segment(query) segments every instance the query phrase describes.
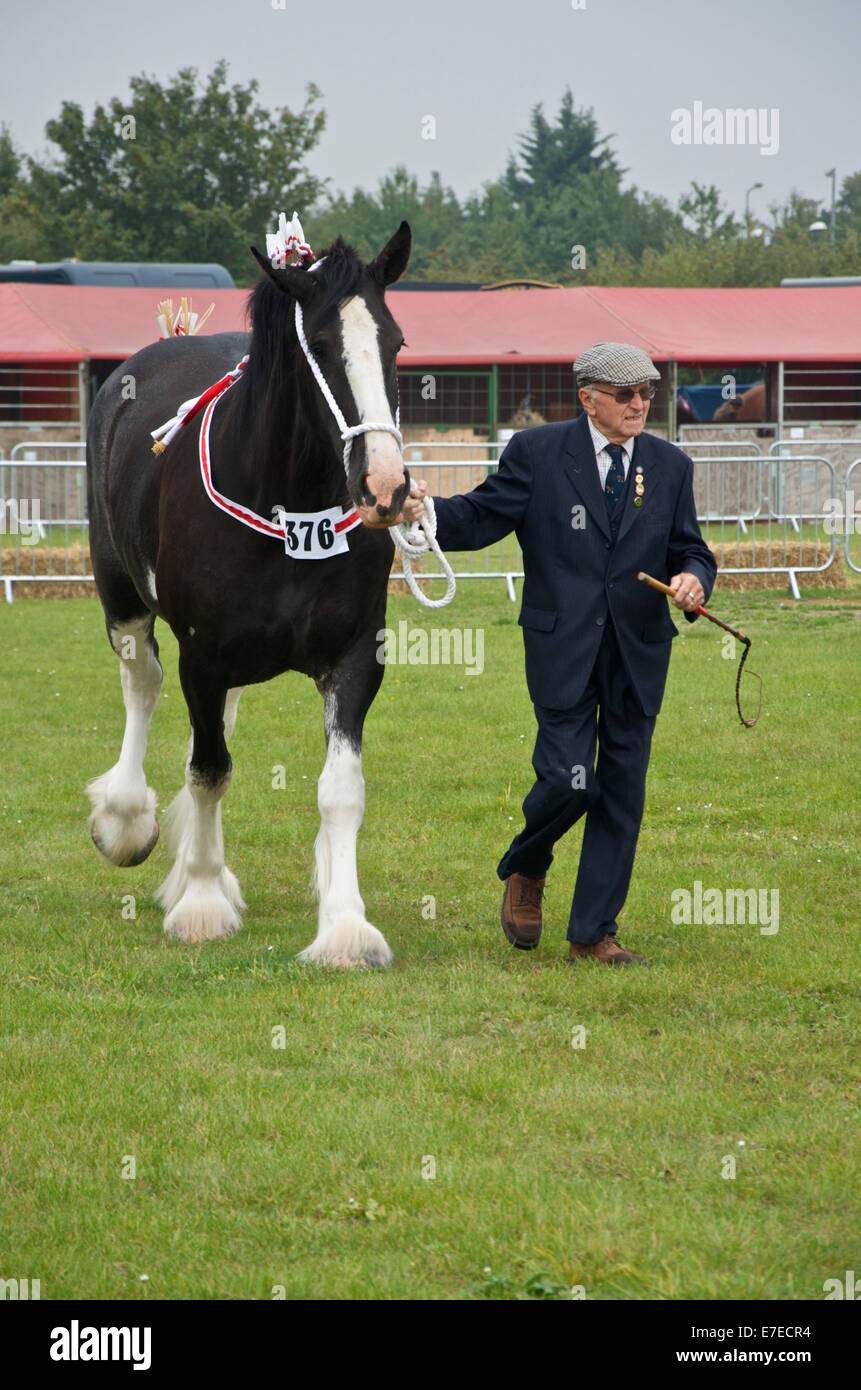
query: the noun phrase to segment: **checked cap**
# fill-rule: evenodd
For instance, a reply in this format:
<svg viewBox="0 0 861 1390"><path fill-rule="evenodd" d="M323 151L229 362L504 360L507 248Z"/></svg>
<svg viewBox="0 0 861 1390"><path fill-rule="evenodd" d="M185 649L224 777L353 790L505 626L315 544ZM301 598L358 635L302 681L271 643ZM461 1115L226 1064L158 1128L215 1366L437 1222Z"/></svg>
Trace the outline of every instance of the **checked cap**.
<svg viewBox="0 0 861 1390"><path fill-rule="evenodd" d="M573 364L578 387L591 382L601 382L620 387L632 387L649 380L660 381L660 373L646 352L640 348L624 343L609 342L596 344L579 355Z"/></svg>

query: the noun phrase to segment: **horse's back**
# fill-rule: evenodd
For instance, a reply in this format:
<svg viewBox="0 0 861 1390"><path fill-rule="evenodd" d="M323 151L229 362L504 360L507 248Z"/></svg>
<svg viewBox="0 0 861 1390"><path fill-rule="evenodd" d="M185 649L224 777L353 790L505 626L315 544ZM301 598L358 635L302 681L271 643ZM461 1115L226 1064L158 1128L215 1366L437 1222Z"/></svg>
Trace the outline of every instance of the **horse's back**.
<svg viewBox="0 0 861 1390"><path fill-rule="evenodd" d="M183 401L201 393L233 367L247 351L250 338L248 334L224 333L210 336L173 338L148 345L118 366L101 387L93 406L88 429L88 456L92 448L95 462L99 452L105 460L116 436L122 443L140 436L141 440L148 438L150 431L172 416Z"/></svg>
<svg viewBox="0 0 861 1390"><path fill-rule="evenodd" d="M152 431L174 416L181 402L199 395L232 369L248 350L250 335L239 333L173 338L150 344L119 365L102 386L92 408L87 435L87 478L91 549L94 573L104 602L108 586L117 587L120 575L127 576L143 599L149 596L148 572L154 568L158 496L163 464L161 457L152 453Z"/></svg>

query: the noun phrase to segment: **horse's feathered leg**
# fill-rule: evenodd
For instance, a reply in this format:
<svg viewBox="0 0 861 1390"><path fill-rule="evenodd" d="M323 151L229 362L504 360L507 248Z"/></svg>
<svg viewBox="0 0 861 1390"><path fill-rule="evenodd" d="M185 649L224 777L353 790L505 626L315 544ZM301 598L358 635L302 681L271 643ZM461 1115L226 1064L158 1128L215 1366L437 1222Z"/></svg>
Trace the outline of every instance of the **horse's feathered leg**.
<svg viewBox="0 0 861 1390"><path fill-rule="evenodd" d="M161 691L162 671L153 634L154 617L147 615L124 621L107 619L110 641L121 662L121 680L126 713L126 726L119 760L109 771L89 783L87 789L93 809L89 821L92 839L102 854L117 866L132 866L143 862L152 851L159 835L155 793L147 786L143 766L150 722Z"/></svg>
<svg viewBox="0 0 861 1390"><path fill-rule="evenodd" d="M231 733L240 691L227 692L208 673L206 661L190 658L187 650L180 646L180 677L191 717L192 733L185 785L169 809L171 848L176 856L172 870L157 893L165 910L164 931L188 943L229 937L238 930L245 905L236 878L225 865L220 802L230 782L232 766L224 735Z"/></svg>
<svg viewBox="0 0 861 1390"><path fill-rule="evenodd" d="M315 847L315 885L319 898L318 932L315 940L298 958L343 967L362 965L374 967L389 966L393 955L381 932L367 921L357 878L356 842L364 811L364 782L361 765L361 741L364 718L382 679L382 667L375 662L376 643L359 663L355 660L337 670L329 681L320 684L325 699L326 761L318 783L318 803L322 822Z"/></svg>

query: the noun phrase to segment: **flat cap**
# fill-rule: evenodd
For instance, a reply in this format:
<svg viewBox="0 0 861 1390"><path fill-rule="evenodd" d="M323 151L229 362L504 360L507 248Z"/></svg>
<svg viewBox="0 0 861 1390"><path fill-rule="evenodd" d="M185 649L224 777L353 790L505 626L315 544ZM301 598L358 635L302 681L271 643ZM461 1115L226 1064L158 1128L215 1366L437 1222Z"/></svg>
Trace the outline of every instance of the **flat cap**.
<svg viewBox="0 0 861 1390"><path fill-rule="evenodd" d="M646 352L640 348L625 343L607 342L594 345L580 354L573 364L578 386L591 382L599 381L620 387L634 386L649 380L660 381L660 373Z"/></svg>

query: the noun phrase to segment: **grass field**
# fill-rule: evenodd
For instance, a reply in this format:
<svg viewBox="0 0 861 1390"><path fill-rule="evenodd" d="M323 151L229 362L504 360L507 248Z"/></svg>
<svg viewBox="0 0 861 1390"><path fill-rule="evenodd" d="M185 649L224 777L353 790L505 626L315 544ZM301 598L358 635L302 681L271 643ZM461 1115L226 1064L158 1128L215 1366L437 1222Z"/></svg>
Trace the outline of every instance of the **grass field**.
<svg viewBox="0 0 861 1390"><path fill-rule="evenodd" d="M288 1298L465 1299L567 1298L580 1285L588 1299L822 1299L824 1280L858 1268L858 1206L851 1176L857 1120L859 609L835 604L781 606L776 595L715 595L713 611L750 631L766 694L759 728L745 732L733 711L735 664L721 659L721 634L701 622L677 641L653 750L646 815L619 939L648 956L650 970L567 967L564 937L580 839L577 830L560 846L548 883L545 937L536 953L515 952L502 939L495 863L519 823L534 730L516 614L500 582L471 581L441 615L423 611L409 598L390 599L389 625L483 629L484 673L451 666L391 666L366 728L367 813L360 841L360 879L369 914L396 951L391 972L333 973L294 962L316 931L309 887L323 742L320 700L310 682L293 675L245 692L232 745L235 773L225 806L227 852L249 904L243 931L229 942L193 948L165 940L153 892L169 866L164 845L138 869L112 870L88 839L84 782L116 761L123 726L119 678L95 602L20 600L0 612L2 1017L0 1277L40 1279L42 1298L269 1299L280 1287ZM695 885L779 890L779 929L673 923L671 892ZM166 691L154 720L147 771L164 807L181 782L187 730L171 635L161 629ZM286 766L286 790L272 789L275 765Z"/></svg>

